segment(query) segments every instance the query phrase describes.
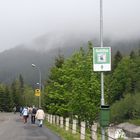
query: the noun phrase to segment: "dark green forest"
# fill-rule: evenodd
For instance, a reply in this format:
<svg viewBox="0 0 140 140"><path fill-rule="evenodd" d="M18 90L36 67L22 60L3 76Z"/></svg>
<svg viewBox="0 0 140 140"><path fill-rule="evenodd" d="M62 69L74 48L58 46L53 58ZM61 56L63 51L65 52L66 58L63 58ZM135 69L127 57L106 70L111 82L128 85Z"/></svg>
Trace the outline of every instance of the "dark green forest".
<svg viewBox="0 0 140 140"><path fill-rule="evenodd" d="M79 121L83 120L91 124L99 119L100 102L101 94L100 76L100 72L93 72L93 54L92 52L93 46L90 41L85 49L81 47L78 51L73 52L71 56L67 58L64 58L63 54L59 54L55 59L54 65L51 67L49 77L45 80L44 90L41 95L42 101L42 106L46 112L50 113L54 115L60 115L66 117L78 118ZM127 55L122 55L121 51L117 51L112 57L112 70L109 72L104 72L105 101L105 104L109 105L111 109L111 121L115 123L122 122L126 120L133 119L139 119L140 113L140 56L140 49L134 51L133 50ZM0 84L0 111L4 111L8 112L12 111L14 106L18 107L27 105L30 106L34 105L38 106L38 97L34 96L34 89L26 84L21 74L16 79L9 85Z"/></svg>

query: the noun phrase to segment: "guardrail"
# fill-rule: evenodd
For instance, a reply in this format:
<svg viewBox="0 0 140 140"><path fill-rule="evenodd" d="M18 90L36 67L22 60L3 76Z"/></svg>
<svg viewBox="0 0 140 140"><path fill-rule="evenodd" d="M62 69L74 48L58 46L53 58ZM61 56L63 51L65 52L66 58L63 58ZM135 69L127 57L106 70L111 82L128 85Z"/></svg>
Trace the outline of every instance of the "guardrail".
<svg viewBox="0 0 140 140"><path fill-rule="evenodd" d="M91 127L90 129L89 126L87 126L85 122L83 121L79 123L78 122L76 119L70 120L70 118L65 118L61 116L54 115L48 114L46 114L46 119L50 124L59 126L61 128L65 129L67 131L71 130L71 132L73 135L79 133L80 135L80 140L86 140L86 137L88 137L88 139L92 140L96 140L98 139L98 135L101 135L101 133L97 132L98 124L99 123L94 123ZM108 140L115 140L119 138L124 138L125 136L124 134L120 129L112 127L109 127L105 130L107 130L105 136ZM87 134L87 128L89 128L90 131ZM120 134L117 132L121 132ZM81 125L78 125L79 124Z"/></svg>

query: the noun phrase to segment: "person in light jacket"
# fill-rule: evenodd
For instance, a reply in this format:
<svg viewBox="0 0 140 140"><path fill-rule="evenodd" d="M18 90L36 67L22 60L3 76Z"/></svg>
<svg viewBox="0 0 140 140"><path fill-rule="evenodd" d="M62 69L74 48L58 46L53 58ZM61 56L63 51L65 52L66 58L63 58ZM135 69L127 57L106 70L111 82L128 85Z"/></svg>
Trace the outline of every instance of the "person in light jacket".
<svg viewBox="0 0 140 140"><path fill-rule="evenodd" d="M27 123L28 113L28 108L26 107L24 107L22 111L24 122L25 123Z"/></svg>
<svg viewBox="0 0 140 140"><path fill-rule="evenodd" d="M39 127L42 127L43 123L43 121L45 118L45 114L42 108L39 108L36 113L35 117L39 122Z"/></svg>

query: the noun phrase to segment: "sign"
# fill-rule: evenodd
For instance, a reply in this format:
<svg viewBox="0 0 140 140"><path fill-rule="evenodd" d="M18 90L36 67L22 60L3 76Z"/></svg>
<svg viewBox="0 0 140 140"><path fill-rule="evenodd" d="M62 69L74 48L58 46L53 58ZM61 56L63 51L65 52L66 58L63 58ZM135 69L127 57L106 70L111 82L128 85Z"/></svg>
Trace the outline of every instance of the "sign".
<svg viewBox="0 0 140 140"><path fill-rule="evenodd" d="M93 50L93 70L96 71L111 71L111 48L109 47L94 47Z"/></svg>
<svg viewBox="0 0 140 140"><path fill-rule="evenodd" d="M40 89L35 89L35 96L40 96L41 92L40 93Z"/></svg>

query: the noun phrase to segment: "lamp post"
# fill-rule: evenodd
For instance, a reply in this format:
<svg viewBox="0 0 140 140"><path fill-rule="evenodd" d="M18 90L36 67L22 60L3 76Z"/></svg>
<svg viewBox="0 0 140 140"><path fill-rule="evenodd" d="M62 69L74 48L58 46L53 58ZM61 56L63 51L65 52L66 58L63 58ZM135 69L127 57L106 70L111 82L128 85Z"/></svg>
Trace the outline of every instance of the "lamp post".
<svg viewBox="0 0 140 140"><path fill-rule="evenodd" d="M41 83L41 107L45 106L44 105L44 92L45 94L44 89L44 85L45 84ZM40 84L40 83L37 82L36 85L38 85L39 88Z"/></svg>
<svg viewBox="0 0 140 140"><path fill-rule="evenodd" d="M37 69L39 73L39 87L41 93L41 72L40 67L39 67L34 64L32 64L32 67L38 68ZM39 101L39 107L41 107L41 94L40 92Z"/></svg>
<svg viewBox="0 0 140 140"><path fill-rule="evenodd" d="M103 45L103 0L100 0L100 46L102 49ZM105 104L104 95L104 74L105 73L101 72L101 106ZM100 139L105 140L105 128L103 127L101 127L102 138Z"/></svg>

